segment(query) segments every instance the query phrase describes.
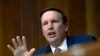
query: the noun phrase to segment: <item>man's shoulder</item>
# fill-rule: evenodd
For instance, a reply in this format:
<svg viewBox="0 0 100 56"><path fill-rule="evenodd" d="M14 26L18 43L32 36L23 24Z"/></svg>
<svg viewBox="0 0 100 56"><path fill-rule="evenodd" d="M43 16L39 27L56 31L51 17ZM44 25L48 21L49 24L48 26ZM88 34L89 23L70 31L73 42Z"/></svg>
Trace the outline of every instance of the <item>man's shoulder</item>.
<svg viewBox="0 0 100 56"><path fill-rule="evenodd" d="M68 36L67 41L69 45L77 44L88 43L96 41L96 37L95 37L91 35L75 35L71 36Z"/></svg>
<svg viewBox="0 0 100 56"><path fill-rule="evenodd" d="M41 55L51 52L51 49L49 44L47 44L47 45L38 50L33 54L37 55Z"/></svg>

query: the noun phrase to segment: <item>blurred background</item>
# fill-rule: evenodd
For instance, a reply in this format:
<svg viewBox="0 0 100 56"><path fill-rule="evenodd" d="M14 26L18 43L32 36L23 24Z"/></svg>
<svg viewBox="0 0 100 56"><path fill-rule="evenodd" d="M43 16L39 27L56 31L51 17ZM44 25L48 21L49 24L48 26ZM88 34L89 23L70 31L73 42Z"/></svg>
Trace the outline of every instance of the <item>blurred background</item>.
<svg viewBox="0 0 100 56"><path fill-rule="evenodd" d="M57 8L63 10L68 18L69 22L69 35L84 35L88 34L89 35L93 35L97 37L99 40L100 36L100 21L99 23L100 19L100 0L0 0L0 56L13 56L13 55L9 49L7 48L7 44L11 44L12 45L11 39L16 37L17 35L22 36L26 36L27 41L28 45L28 49L33 48L31 47L35 47L37 49L41 48L43 46L47 43L43 36L42 35L40 21L40 17L39 15L42 9L46 8L51 7Z"/></svg>

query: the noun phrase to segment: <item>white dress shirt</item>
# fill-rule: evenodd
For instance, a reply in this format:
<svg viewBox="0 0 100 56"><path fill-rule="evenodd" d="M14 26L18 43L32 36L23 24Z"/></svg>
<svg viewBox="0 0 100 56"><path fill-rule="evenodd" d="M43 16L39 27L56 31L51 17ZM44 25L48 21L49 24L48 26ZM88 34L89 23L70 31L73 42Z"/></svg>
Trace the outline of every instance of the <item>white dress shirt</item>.
<svg viewBox="0 0 100 56"><path fill-rule="evenodd" d="M67 51L67 39L65 38L61 45L57 47L61 49L61 53ZM56 48L54 48L54 47L50 45L53 55L54 53Z"/></svg>

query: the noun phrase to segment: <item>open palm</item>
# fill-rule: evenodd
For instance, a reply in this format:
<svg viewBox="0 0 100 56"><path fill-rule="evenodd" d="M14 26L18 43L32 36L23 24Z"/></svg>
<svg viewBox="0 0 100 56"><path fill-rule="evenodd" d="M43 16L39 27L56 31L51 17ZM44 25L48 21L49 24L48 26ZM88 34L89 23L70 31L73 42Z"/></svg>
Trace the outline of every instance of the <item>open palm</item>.
<svg viewBox="0 0 100 56"><path fill-rule="evenodd" d="M13 47L9 45L6 46L11 50L14 55L15 56L32 56L33 52L34 54L35 48L32 48L29 52L27 48L26 40L24 36L22 36L22 41L19 36L17 36L15 41L14 37L12 40L14 47Z"/></svg>

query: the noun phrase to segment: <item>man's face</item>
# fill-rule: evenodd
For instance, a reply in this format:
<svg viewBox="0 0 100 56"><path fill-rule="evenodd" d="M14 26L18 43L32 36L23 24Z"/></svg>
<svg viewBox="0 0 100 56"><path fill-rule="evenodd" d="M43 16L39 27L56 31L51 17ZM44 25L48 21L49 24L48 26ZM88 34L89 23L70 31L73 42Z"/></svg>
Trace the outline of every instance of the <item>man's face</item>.
<svg viewBox="0 0 100 56"><path fill-rule="evenodd" d="M64 25L62 19L62 17L60 13L55 11L48 11L44 13L41 18L42 29L43 35L49 43L53 43L60 40L64 38L66 33L64 32L68 31L66 29L67 26Z"/></svg>

